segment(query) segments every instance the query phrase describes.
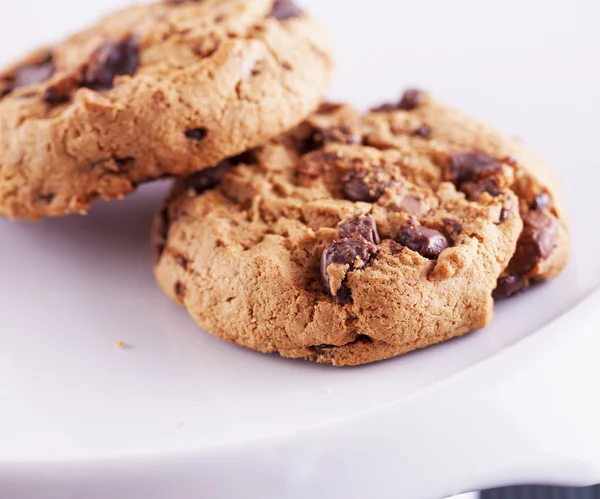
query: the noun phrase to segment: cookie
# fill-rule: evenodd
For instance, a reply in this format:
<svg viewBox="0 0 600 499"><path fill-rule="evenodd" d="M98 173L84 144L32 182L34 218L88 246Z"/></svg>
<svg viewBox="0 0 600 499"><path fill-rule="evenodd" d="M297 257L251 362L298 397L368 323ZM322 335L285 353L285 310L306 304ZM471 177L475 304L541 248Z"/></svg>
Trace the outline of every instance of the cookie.
<svg viewBox="0 0 600 499"><path fill-rule="evenodd" d="M55 46L39 50L0 74L0 215L29 219L85 212L95 198L118 199L133 191L138 184L154 179L193 173L262 143L300 123L319 105L332 69L328 37L320 25L288 0L173 0L126 8L109 16L91 28Z"/></svg>
<svg viewBox="0 0 600 499"><path fill-rule="evenodd" d="M154 239L159 255L155 271L160 287L174 300L184 306L199 325L220 338L254 350L338 365L356 365L386 359L485 327L493 319L494 297L507 296L537 280L553 277L564 266L569 248L563 209L548 168L525 148L418 91L408 91L399 103L380 107L363 116L347 105L326 104L298 128L253 151L178 182L155 222Z"/></svg>

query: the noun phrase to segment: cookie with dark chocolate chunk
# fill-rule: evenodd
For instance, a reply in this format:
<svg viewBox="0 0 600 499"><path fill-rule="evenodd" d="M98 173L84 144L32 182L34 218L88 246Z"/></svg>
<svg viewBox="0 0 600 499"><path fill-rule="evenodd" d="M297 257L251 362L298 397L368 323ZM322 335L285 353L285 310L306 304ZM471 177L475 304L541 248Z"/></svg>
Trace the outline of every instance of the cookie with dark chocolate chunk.
<svg viewBox="0 0 600 499"><path fill-rule="evenodd" d="M29 219L85 212L96 198L119 199L133 191L139 184L159 178L191 174L213 166L230 157L257 146L297 125L319 106L333 68L327 32L291 0L166 0L127 8L114 13L63 42L34 53L0 73L0 216Z"/></svg>
<svg viewBox="0 0 600 499"><path fill-rule="evenodd" d="M346 104L325 104L298 127L256 149L250 157L214 170L221 178L199 174L178 181L166 205L171 218L165 239L164 218L158 214L155 231L158 250L163 249L155 270L160 287L177 303L183 302L175 289L186 289L184 306L198 324L216 336L254 350L338 365L355 365L386 359L485 327L493 318L494 300L528 289L533 282L552 276L561 269L569 250L560 198L545 176L547 170L516 143L432 99L422 91L410 90L398 102L362 115ZM181 265L181 255L186 255L186 266Z"/></svg>

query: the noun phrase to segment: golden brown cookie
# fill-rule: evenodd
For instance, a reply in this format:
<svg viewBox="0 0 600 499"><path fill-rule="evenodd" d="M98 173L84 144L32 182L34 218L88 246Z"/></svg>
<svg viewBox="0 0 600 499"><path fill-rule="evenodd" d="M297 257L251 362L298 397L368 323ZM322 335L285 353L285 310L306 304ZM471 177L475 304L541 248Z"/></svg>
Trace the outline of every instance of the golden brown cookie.
<svg viewBox="0 0 600 499"><path fill-rule="evenodd" d="M212 0L190 1L172 0L127 8L103 19L93 27L57 45L38 51L0 74L0 215L30 219L85 211L95 198L118 199L133 191L138 184L161 177L192 173L260 144L298 124L318 106L332 70L328 38L322 27L288 0Z"/></svg>
<svg viewBox="0 0 600 499"><path fill-rule="evenodd" d="M200 325L219 338L259 351L341 365L354 365L386 359L488 326L493 317L494 289L498 297L526 288L530 282L555 276L567 260L568 242L563 209L546 166L520 145L418 91L407 91L400 103L380 107L363 116L347 105L326 104L302 125L256 150L178 182L155 223L154 240L159 252L156 274L159 284L170 297L184 306Z"/></svg>

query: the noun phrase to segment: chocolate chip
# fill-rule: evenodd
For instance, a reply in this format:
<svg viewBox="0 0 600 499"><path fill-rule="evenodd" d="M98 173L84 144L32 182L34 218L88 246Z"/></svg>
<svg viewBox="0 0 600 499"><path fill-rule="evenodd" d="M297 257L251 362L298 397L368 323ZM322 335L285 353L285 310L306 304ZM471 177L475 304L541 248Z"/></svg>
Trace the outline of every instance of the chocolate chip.
<svg viewBox="0 0 600 499"><path fill-rule="evenodd" d="M241 164L253 164L256 160L256 156L254 151L250 150L239 155L225 160L220 163L215 167L207 168L185 178L184 183L184 187L194 189L198 195L219 185L219 183L224 174L235 166Z"/></svg>
<svg viewBox="0 0 600 499"><path fill-rule="evenodd" d="M273 8L269 16L281 21L287 20L293 18L303 15L303 11L291 0L276 0L273 6Z"/></svg>
<svg viewBox="0 0 600 499"><path fill-rule="evenodd" d="M344 270L345 274L335 293L336 300L341 303L352 303L352 293L346 282L348 273L351 272L364 269L369 263L372 257L377 253L377 247L362 237L358 238L343 239L335 242L326 248L323 252L321 260L321 271L322 281L325 288L331 295L335 295L328 270L333 265L348 266Z"/></svg>
<svg viewBox="0 0 600 499"><path fill-rule="evenodd" d="M551 199L548 193L541 193L536 195L530 209L536 210L540 210L545 209L550 207Z"/></svg>
<svg viewBox="0 0 600 499"><path fill-rule="evenodd" d="M464 183L490 176L497 173L501 173L503 169L502 164L494 158L484 153L477 152L459 153L452 154L448 162L447 168L453 182L459 187Z"/></svg>
<svg viewBox="0 0 600 499"><path fill-rule="evenodd" d="M392 254L393 255L397 255L401 253L406 248L402 245L397 243L397 242L390 240L389 243L389 247Z"/></svg>
<svg viewBox="0 0 600 499"><path fill-rule="evenodd" d="M549 257L556 246L556 240L559 228L559 222L554 216L545 211L531 211L523 216L524 227L517 244L517 249L509 265L508 270L510 274L524 276L531 272L540 262Z"/></svg>
<svg viewBox="0 0 600 499"><path fill-rule="evenodd" d="M418 89L407 89L404 93L398 107L401 110L411 111L422 105L426 99L426 93Z"/></svg>
<svg viewBox="0 0 600 499"><path fill-rule="evenodd" d="M413 136L417 136L424 139L429 139L431 136L432 131L430 127L428 125L424 124L423 124L413 132Z"/></svg>
<svg viewBox="0 0 600 499"><path fill-rule="evenodd" d="M44 61L38 64L33 64L21 67L16 74L13 81L13 88L17 88L41 83L49 79L55 73L55 66L52 59L52 55L48 55Z"/></svg>
<svg viewBox="0 0 600 499"><path fill-rule="evenodd" d="M18 88L38 84L48 80L54 73L56 69L53 61L53 57L51 53L48 53L39 63L29 64L22 66L16 70L15 74L10 78L6 87L2 90L0 90L0 98L1 98Z"/></svg>
<svg viewBox="0 0 600 499"><path fill-rule="evenodd" d="M504 299L514 295L527 289L527 280L520 276L514 275L507 275L498 279L497 286L493 293L493 298L496 300Z"/></svg>
<svg viewBox="0 0 600 499"><path fill-rule="evenodd" d="M500 213L499 222L500 224L506 221L508 218L510 214L510 211L506 208L502 208L501 212Z"/></svg>
<svg viewBox="0 0 600 499"><path fill-rule="evenodd" d="M492 197L496 197L502 194L502 190L499 185L497 178L491 177L487 177L474 182L467 182L461 186L461 191L465 193L469 200L478 201L484 193L489 193Z"/></svg>
<svg viewBox="0 0 600 499"><path fill-rule="evenodd" d="M108 90L112 88L116 76L127 75L133 75L137 70L139 66L139 52L138 47L133 38L130 37L125 40L117 42L109 42L102 45L92 54L91 59L83 74L83 80L81 86L98 91Z"/></svg>
<svg viewBox="0 0 600 499"><path fill-rule="evenodd" d="M81 86L81 80L82 76L81 71L74 71L61 78L45 91L43 97L44 101L51 105L58 105L66 103L70 100L71 93L73 92Z"/></svg>
<svg viewBox="0 0 600 499"><path fill-rule="evenodd" d="M180 299L182 299L184 297L185 293L185 287L182 283L178 281L175 285L174 288L175 295Z"/></svg>
<svg viewBox="0 0 600 499"><path fill-rule="evenodd" d="M343 125L339 126L326 128L320 127L315 127L310 137L306 140L302 146L302 154L306 154L324 147L328 143L335 143L351 145L362 143L362 136L358 133L350 129L349 127Z"/></svg>
<svg viewBox="0 0 600 499"><path fill-rule="evenodd" d="M378 233L376 223L370 215L363 215L361 216L353 217L340 225L339 230L340 237L345 238L356 238L361 237L374 244L379 244L381 241L380 237Z"/></svg>
<svg viewBox="0 0 600 499"><path fill-rule="evenodd" d="M44 93L43 97L42 97L45 102L51 105L58 105L68 103L70 98L68 93L60 93L55 86L47 89Z"/></svg>
<svg viewBox="0 0 600 499"><path fill-rule="evenodd" d="M178 265L184 269L187 269L189 262L186 257L185 257L182 255L177 255L175 258L175 260L177 264Z"/></svg>
<svg viewBox="0 0 600 499"><path fill-rule="evenodd" d="M397 239L400 244L416 252L429 259L436 259L442 251L449 247L448 239L439 231L427 227L411 224L402 228Z"/></svg>
<svg viewBox="0 0 600 499"><path fill-rule="evenodd" d="M382 196L387 188L394 184L390 176L382 168L374 167L366 168L353 169L346 172L341 179L344 196L351 201L355 201L374 203Z"/></svg>
<svg viewBox="0 0 600 499"><path fill-rule="evenodd" d="M388 112L400 110L409 111L415 110L426 102L427 98L427 94L419 89L407 89L398 103L386 103L372 109L373 112Z"/></svg>
<svg viewBox="0 0 600 499"><path fill-rule="evenodd" d="M448 235L452 238L459 236L463 230L463 226L457 220L446 218L442 220L445 229Z"/></svg>
<svg viewBox="0 0 600 499"><path fill-rule="evenodd" d="M199 141L200 141L206 137L208 132L206 128L195 128L193 129L189 129L185 131L185 137L192 140Z"/></svg>

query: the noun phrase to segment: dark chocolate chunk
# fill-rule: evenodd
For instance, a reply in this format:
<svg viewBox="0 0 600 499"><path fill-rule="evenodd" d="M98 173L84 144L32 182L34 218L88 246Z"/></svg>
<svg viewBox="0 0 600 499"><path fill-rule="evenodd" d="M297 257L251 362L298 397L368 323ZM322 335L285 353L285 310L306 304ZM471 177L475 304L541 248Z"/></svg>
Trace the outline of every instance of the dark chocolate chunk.
<svg viewBox="0 0 600 499"><path fill-rule="evenodd" d="M52 55L49 55L45 60L38 64L32 64L21 67L17 72L14 78L12 86L16 88L38 84L48 80L55 72L55 66L53 62Z"/></svg>
<svg viewBox="0 0 600 499"><path fill-rule="evenodd" d="M504 299L526 290L528 285L527 280L520 276L516 275L509 275L498 278L497 286L493 293L493 298L496 300Z"/></svg>
<svg viewBox="0 0 600 499"><path fill-rule="evenodd" d="M138 68L140 60L138 47L132 36L125 40L117 42L109 42L102 45L92 54L91 59L83 74L83 80L80 86L99 91L108 90L112 88L115 77L123 75L134 75Z"/></svg>
<svg viewBox="0 0 600 499"><path fill-rule="evenodd" d="M291 0L276 0L273 6L273 8L269 16L281 21L287 20L293 18L299 17L303 15L303 11Z"/></svg>
<svg viewBox="0 0 600 499"><path fill-rule="evenodd" d="M363 269L369 264L371 259L377 252L376 246L360 236L360 238L354 238L344 239L335 242L326 248L323 252L321 260L321 273L323 285L328 292L333 295L328 268L332 265L347 265L346 276L343 280L341 287L337 291L335 297L339 303L352 303L352 294L350 288L346 285L347 273Z"/></svg>
<svg viewBox="0 0 600 499"><path fill-rule="evenodd" d="M182 255L177 255L175 258L176 263L181 267L184 269L187 269L189 262L187 258Z"/></svg>
<svg viewBox="0 0 600 499"><path fill-rule="evenodd" d="M543 192L535 196L535 197L531 207L534 210L540 210L545 209L550 207L551 199L548 193Z"/></svg>
<svg viewBox="0 0 600 499"><path fill-rule="evenodd" d="M361 237L374 244L379 244L381 241L380 237L378 233L376 223L370 215L364 215L351 218L342 224L339 229L340 238L356 238Z"/></svg>
<svg viewBox="0 0 600 499"><path fill-rule="evenodd" d="M242 164L252 164L256 162L256 155L254 150L250 150L238 155L230 158L223 161L214 167L204 169L189 176L184 179L184 187L194 189L198 195L207 190L217 187L223 175L235 166Z"/></svg>
<svg viewBox="0 0 600 499"><path fill-rule="evenodd" d="M48 80L54 73L56 69L53 60L52 54L48 53L39 63L29 64L22 66L16 70L13 76L9 78L4 88L0 88L0 98L1 98L18 88L38 84Z"/></svg>
<svg viewBox="0 0 600 499"><path fill-rule="evenodd" d="M401 110L411 111L417 108L425 102L427 96L426 93L418 89L407 89L404 93L399 104L398 108Z"/></svg>
<svg viewBox="0 0 600 499"><path fill-rule="evenodd" d="M463 226L457 220L446 218L442 220L446 232L449 237L454 238L460 235L463 230Z"/></svg>
<svg viewBox="0 0 600 499"><path fill-rule="evenodd" d="M526 275L532 271L542 261L549 257L556 246L559 227L559 222L553 215L545 211L531 211L523 216L524 227L517 244L517 249L509 265L508 270L510 274L522 276Z"/></svg>
<svg viewBox="0 0 600 499"><path fill-rule="evenodd" d="M71 94L81 86L81 80L82 76L81 71L74 71L57 80L51 87L47 88L43 96L43 100L49 104L56 105L67 103L70 99Z"/></svg>
<svg viewBox="0 0 600 499"><path fill-rule="evenodd" d="M192 140L199 141L200 141L206 137L208 132L206 128L195 128L193 129L189 129L185 131L185 137Z"/></svg>
<svg viewBox="0 0 600 499"><path fill-rule="evenodd" d="M431 136L432 131L430 127L428 125L424 124L423 124L413 132L413 136L417 136L424 139L429 139Z"/></svg>
<svg viewBox="0 0 600 499"><path fill-rule="evenodd" d="M400 110L409 111L414 110L426 102L427 98L427 94L419 89L407 89L398 103L386 103L372 109L373 112L388 112Z"/></svg>
<svg viewBox="0 0 600 499"><path fill-rule="evenodd" d="M502 190L498 183L498 179L494 177L489 177L487 178L483 178L473 182L469 182L462 184L461 191L464 192L469 200L475 201L479 200L484 193L489 193L492 197L496 197L502 194Z"/></svg>
<svg viewBox="0 0 600 499"><path fill-rule="evenodd" d="M477 152L459 153L452 154L448 162L448 171L453 182L459 187L464 183L490 176L494 174L502 172L502 164L494 158L484 153Z"/></svg>
<svg viewBox="0 0 600 499"><path fill-rule="evenodd" d="M51 87L44 92L43 99L45 102L51 105L58 105L68 103L70 98L68 93L62 93L58 91L58 87Z"/></svg>
<svg viewBox="0 0 600 499"><path fill-rule="evenodd" d="M327 143L354 144L362 144L362 137L359 133L352 131L348 126L340 126L327 128L315 127L311 135L304 142L301 147L301 153L304 154L315 151L324 147Z"/></svg>
<svg viewBox="0 0 600 499"><path fill-rule="evenodd" d="M448 239L439 231L427 227L411 224L402 228L397 239L400 244L416 252L429 259L436 259L442 251L449 247Z"/></svg>
<svg viewBox="0 0 600 499"><path fill-rule="evenodd" d="M387 188L394 184L389 174L381 168L375 167L352 169L346 172L341 179L343 192L346 198L351 201L357 201L373 203L377 201L384 193Z"/></svg>
<svg viewBox="0 0 600 499"><path fill-rule="evenodd" d="M506 208L502 208L500 215L499 222L500 224L506 221L508 218L510 214L510 211Z"/></svg>
<svg viewBox="0 0 600 499"><path fill-rule="evenodd" d="M185 287L181 282L177 281L174 287L174 290L175 294L180 300L184 298L185 294Z"/></svg>

